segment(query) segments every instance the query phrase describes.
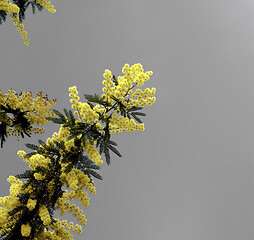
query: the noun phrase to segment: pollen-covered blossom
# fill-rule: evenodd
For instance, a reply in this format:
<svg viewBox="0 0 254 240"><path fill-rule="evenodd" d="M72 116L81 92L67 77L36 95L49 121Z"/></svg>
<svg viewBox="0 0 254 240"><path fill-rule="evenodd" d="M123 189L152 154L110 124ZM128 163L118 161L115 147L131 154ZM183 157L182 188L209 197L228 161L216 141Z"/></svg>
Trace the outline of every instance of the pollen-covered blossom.
<svg viewBox="0 0 254 240"><path fill-rule="evenodd" d="M13 21L17 28L17 31L20 31L20 34L25 41L24 42L27 46L29 43L28 44L29 39L27 37L27 32L22 30L24 30L24 25L22 24L21 23L18 17L18 13L20 12L20 8L15 4L9 3L8 0L0 0L0 10L5 11L7 13L11 12L10 17Z"/></svg>
<svg viewBox="0 0 254 240"><path fill-rule="evenodd" d="M135 130L139 130L143 131L145 130L144 125L143 123L139 124L138 124L133 120L135 119L130 119L127 117L119 116L117 120L117 114L113 112L112 117L110 120L111 128L112 128L111 133L115 133L128 131L132 132Z"/></svg>
<svg viewBox="0 0 254 240"><path fill-rule="evenodd" d="M96 149L94 145L88 142L87 143L87 147L86 145L87 153L90 159L98 165L101 165L103 162L103 160L101 160L101 157L99 153Z"/></svg>
<svg viewBox="0 0 254 240"><path fill-rule="evenodd" d="M47 8L49 12L54 13L57 11L55 10L53 4L52 6L50 1L47 2L47 0L36 0L36 3L41 5Z"/></svg>
<svg viewBox="0 0 254 240"><path fill-rule="evenodd" d="M49 168L48 164L51 163L50 159L49 157L45 158L42 154L36 154L30 157L30 168L34 170L35 170L37 166L42 166L46 168Z"/></svg>
<svg viewBox="0 0 254 240"><path fill-rule="evenodd" d="M30 198L27 203L27 208L31 211L35 208L37 201L36 199L32 199Z"/></svg>
<svg viewBox="0 0 254 240"><path fill-rule="evenodd" d="M9 3L8 0L0 0L0 10L2 10L6 12L7 13L11 12L12 13L19 13L20 9L16 4Z"/></svg>
<svg viewBox="0 0 254 240"><path fill-rule="evenodd" d="M123 100L131 95L132 98L129 99L129 102L126 101L124 105L128 108L135 106L137 107L141 105L142 107L149 103L153 104L156 98L151 98L147 95L141 94L142 90L138 88L136 91L140 94L132 95L133 91L132 89L136 86L141 87L144 83L148 81L153 73L152 71L148 71L144 73L142 65L139 63L130 67L129 64L125 64L125 65L121 71L126 74L123 76L119 76L118 79L117 84L111 80L113 76L110 70L106 69L103 75L106 80L103 80L102 83L105 87L102 89L104 93L102 97L112 103L114 100L110 97L113 95L117 98L124 103ZM137 100L131 99L137 97L139 98ZM153 90L155 93L155 88Z"/></svg>
<svg viewBox="0 0 254 240"><path fill-rule="evenodd" d="M39 211L39 215L45 226L49 226L49 225L51 222L51 220L48 210L45 205L41 205L43 206L40 206Z"/></svg>
<svg viewBox="0 0 254 240"><path fill-rule="evenodd" d="M155 102L156 98L154 97L156 89L154 88L147 88L143 91L140 87L144 85L144 83L148 81L153 73L154 72L150 71L144 73L142 65L139 63L130 67L129 64L125 64L122 71L126 75L118 77L117 84L115 78L113 83L112 79L113 76L110 70L106 69L103 75L105 79L101 82L105 87L102 89L104 93L102 97L113 105L114 100L112 96L116 97L126 108L126 110L135 107L143 107L147 105L151 106ZM113 112L110 121L110 133L116 133L128 131L140 130L144 131L144 123L138 124L135 121L135 120L124 117L122 115L117 118L117 114ZM134 92L132 89L137 86L139 87ZM119 107L116 109L119 111Z"/></svg>
<svg viewBox="0 0 254 240"><path fill-rule="evenodd" d="M29 45L29 38L27 38L27 31L24 31L24 24L21 24L21 23L20 19L19 19L17 14L10 14L10 17L13 21L14 25L16 25L17 29L17 31L20 31L20 34L25 41L23 42L27 45Z"/></svg>
<svg viewBox="0 0 254 240"><path fill-rule="evenodd" d="M43 180L47 177L39 173L34 173L34 176L36 180Z"/></svg>
<svg viewBox="0 0 254 240"><path fill-rule="evenodd" d="M31 230L31 226L28 224L22 224L21 228L21 232L22 236L26 237L30 236Z"/></svg>
<svg viewBox="0 0 254 240"><path fill-rule="evenodd" d="M28 32L24 31L24 26L21 22L18 16L19 11L20 13L20 8L15 4L9 3L8 0L0 0L0 10L4 11L7 13L11 12L10 17L13 21L14 25L16 25L17 29L17 31L20 31L20 34L25 41L23 42L27 45L29 45L29 38L27 38L27 33ZM53 5L51 5L51 2L46 0L36 0L36 3L41 5L47 8L49 12L54 13L56 12Z"/></svg>
<svg viewBox="0 0 254 240"><path fill-rule="evenodd" d="M71 97L70 102L72 103L72 107L73 109L77 109L80 113L80 116L83 121L88 121L86 122L90 124L94 123L95 119L97 119L99 116L99 114L91 108L89 104L85 103L82 103L78 101L79 99L78 92L76 86L72 86L74 87L70 87L69 90L71 93L68 95Z"/></svg>
<svg viewBox="0 0 254 240"><path fill-rule="evenodd" d="M45 132L44 128L36 127L33 124L42 125L50 121L45 118L46 117L56 116L51 107L56 104L56 99L50 100L48 99L47 95L45 95L41 92L37 93L37 98L34 98L32 92L23 92L19 94L14 91L16 90L10 89L7 94L3 94L0 89L0 104L7 108L7 105L9 105L11 109L15 110L19 109L21 112L25 112L24 117L28 119L28 120L32 126L27 132L30 133L34 132L36 134L40 134ZM7 125L7 134L10 136L14 135L16 136L20 136L19 130L21 130L19 125L14 125L14 127ZM2 114L2 118L0 115L0 120L3 121L5 120L8 124L11 124L11 119L7 116Z"/></svg>
<svg viewBox="0 0 254 240"><path fill-rule="evenodd" d="M27 193L31 192L31 188L29 186L27 189L23 190L21 189L23 185L23 183L17 178L13 176L11 176L6 180L13 185L10 188L10 196L6 196L2 198L0 198L0 225L1 231L0 229L0 234L4 233L8 233L11 229L10 226L16 222L18 218L18 213L14 214L14 216L9 216L9 212L14 208L20 206L21 204L18 197L16 196L20 193Z"/></svg>
<svg viewBox="0 0 254 240"><path fill-rule="evenodd" d="M9 191L10 191L10 196L15 197L17 196L20 191L23 184L22 182L13 176L10 176L8 179L8 181L12 184Z"/></svg>

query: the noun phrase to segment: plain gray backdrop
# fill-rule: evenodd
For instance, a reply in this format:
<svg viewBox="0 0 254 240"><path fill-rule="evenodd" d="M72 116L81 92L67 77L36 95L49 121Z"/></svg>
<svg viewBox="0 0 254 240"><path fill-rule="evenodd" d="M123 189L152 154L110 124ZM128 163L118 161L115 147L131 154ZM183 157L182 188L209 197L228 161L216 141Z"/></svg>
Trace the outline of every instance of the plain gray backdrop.
<svg viewBox="0 0 254 240"><path fill-rule="evenodd" d="M254 236L254 159L254 66L254 2L250 0L127 0L87 0L83 1L53 0L57 13L51 14L46 9L33 15L31 9L27 10L24 25L30 39L30 45L26 47L10 18L0 26L0 56L1 90L5 93L11 88L19 91L32 91L34 94L42 90L50 99L57 98L56 109L71 108L68 88L76 84L81 100L84 93L101 94L104 69L110 69L116 76L123 75L121 71L125 63L133 64L141 63L146 71L153 71L154 73L144 87L157 87L155 105L143 108L147 115L144 120L146 131L112 135L112 139L118 142L118 149L124 157L112 156L111 166L104 163L100 172L104 180L95 180L97 195L90 195L90 206L86 209L76 199L71 202L80 206L86 215L88 222L81 235L71 232L75 239L104 240L152 240L159 239L182 240L252 240ZM1 196L8 196L10 184L6 180L9 176L21 173L30 168L17 155L18 150L29 152L24 143L37 143L38 139L45 140L59 130L59 125L49 123L44 126L47 131L44 135L34 135L19 142L14 138L9 138L1 152ZM69 212L62 217L57 211L53 217L80 223Z"/></svg>

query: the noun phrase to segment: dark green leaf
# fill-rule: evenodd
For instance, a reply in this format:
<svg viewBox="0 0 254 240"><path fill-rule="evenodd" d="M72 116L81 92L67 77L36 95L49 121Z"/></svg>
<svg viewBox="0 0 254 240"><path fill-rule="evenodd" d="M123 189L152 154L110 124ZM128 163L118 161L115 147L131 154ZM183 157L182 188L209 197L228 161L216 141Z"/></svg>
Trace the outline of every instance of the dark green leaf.
<svg viewBox="0 0 254 240"><path fill-rule="evenodd" d="M130 109L128 109L128 113L129 112L140 110L144 108L140 107L133 107Z"/></svg>
<svg viewBox="0 0 254 240"><path fill-rule="evenodd" d="M146 114L141 112L133 112L132 115L135 115L146 116Z"/></svg>
<svg viewBox="0 0 254 240"><path fill-rule="evenodd" d="M27 178L32 175L30 174L33 174L33 170L26 170L24 173L15 175L16 178L21 179Z"/></svg>
<svg viewBox="0 0 254 240"><path fill-rule="evenodd" d="M70 120L69 118L71 125L75 125L75 118L71 110L69 110L69 111Z"/></svg>
<svg viewBox="0 0 254 240"><path fill-rule="evenodd" d="M66 122L64 121L60 118L50 117L45 117L46 119L53 122L54 123L60 124L64 124Z"/></svg>
<svg viewBox="0 0 254 240"><path fill-rule="evenodd" d="M41 147L39 147L33 144L27 143L25 145L26 147L31 149L33 150L37 150Z"/></svg>
<svg viewBox="0 0 254 240"><path fill-rule="evenodd" d="M35 6L36 5L32 4L32 11L34 15L35 13Z"/></svg>
<svg viewBox="0 0 254 240"><path fill-rule="evenodd" d="M106 159L107 164L110 165L110 155L107 147L104 151Z"/></svg>
<svg viewBox="0 0 254 240"><path fill-rule="evenodd" d="M39 144L41 145L45 145L46 143L40 139L38 139Z"/></svg>
<svg viewBox="0 0 254 240"><path fill-rule="evenodd" d="M118 150L114 147L112 145L108 145L108 148L112 151L117 155L120 157L122 157L122 156Z"/></svg>
<svg viewBox="0 0 254 240"><path fill-rule="evenodd" d="M24 156L26 157L30 157L38 153L34 152L30 152L32 153L28 153Z"/></svg>
<svg viewBox="0 0 254 240"><path fill-rule="evenodd" d="M113 75L113 82L114 82L116 86L118 86L118 82L117 78Z"/></svg>
<svg viewBox="0 0 254 240"><path fill-rule="evenodd" d="M131 114L135 120L139 123L143 123L142 122L135 114L134 116L132 112Z"/></svg>
<svg viewBox="0 0 254 240"><path fill-rule="evenodd" d="M97 103L102 101L102 99L96 94L94 95L84 94L85 97L88 101L93 102L97 102Z"/></svg>
<svg viewBox="0 0 254 240"><path fill-rule="evenodd" d="M97 165L91 165L88 167L87 168L91 169L95 169L100 170L101 167Z"/></svg>
<svg viewBox="0 0 254 240"><path fill-rule="evenodd" d="M59 110L53 109L53 112L57 115L65 122L66 122L66 119L63 114L58 111Z"/></svg>
<svg viewBox="0 0 254 240"><path fill-rule="evenodd" d="M94 171L93 170L89 170L89 173L93 176L98 179L102 180L104 179L100 176L102 175L100 175Z"/></svg>
<svg viewBox="0 0 254 240"><path fill-rule="evenodd" d="M96 145L96 147L97 149L100 143L100 140L98 138Z"/></svg>
<svg viewBox="0 0 254 240"><path fill-rule="evenodd" d="M0 23L1 25L3 20L5 22L6 21L6 17L7 13L5 11L1 10L0 11Z"/></svg>
<svg viewBox="0 0 254 240"><path fill-rule="evenodd" d="M69 113L67 109L64 109L65 114L68 119L70 119Z"/></svg>
<svg viewBox="0 0 254 240"><path fill-rule="evenodd" d="M101 141L99 150L100 156L102 154L104 147L104 143L105 142Z"/></svg>
<svg viewBox="0 0 254 240"><path fill-rule="evenodd" d="M116 146L117 146L117 143L111 140L109 140L109 144Z"/></svg>

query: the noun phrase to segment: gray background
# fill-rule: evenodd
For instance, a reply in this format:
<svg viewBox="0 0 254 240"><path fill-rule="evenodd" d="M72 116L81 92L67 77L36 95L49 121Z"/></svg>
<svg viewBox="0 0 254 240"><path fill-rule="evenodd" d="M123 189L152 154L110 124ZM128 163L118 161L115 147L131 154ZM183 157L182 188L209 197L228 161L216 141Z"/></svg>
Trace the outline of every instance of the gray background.
<svg viewBox="0 0 254 240"><path fill-rule="evenodd" d="M149 240L160 239L183 240L250 240L254 238L254 179L253 174L254 158L254 79L254 2L250 0L155 0L123 0L84 1L54 0L54 4L57 12L52 14L44 10L33 15L29 9L24 23L30 39L30 46L25 46L10 18L1 26L0 51L1 89L5 94L10 87L18 91L44 91L51 98L57 98L56 109L70 108L68 87L76 85L80 96L84 93L101 93L104 69L109 69L117 76L122 75L121 70L125 63L132 65L140 62L146 71L152 70L154 72L146 87L156 87L157 102L151 107L144 108L147 115L144 119L146 131L115 135L113 137L119 144L119 151L123 154L123 158L113 157L111 166L103 165L101 171L104 181L95 180L97 194L91 196L90 205L87 209L83 208L79 201L71 201L82 207L89 222L81 235L73 234L75 239L106 240ZM10 176L24 171L29 168L17 155L17 151L21 149L30 152L23 144L27 142L36 143L38 138L45 140L59 130L59 125L49 123L45 125L47 133L43 135L36 135L19 143L15 138L9 138L1 152L1 196L9 195L10 184L5 180ZM60 216L57 212L54 216L80 223L70 214Z"/></svg>

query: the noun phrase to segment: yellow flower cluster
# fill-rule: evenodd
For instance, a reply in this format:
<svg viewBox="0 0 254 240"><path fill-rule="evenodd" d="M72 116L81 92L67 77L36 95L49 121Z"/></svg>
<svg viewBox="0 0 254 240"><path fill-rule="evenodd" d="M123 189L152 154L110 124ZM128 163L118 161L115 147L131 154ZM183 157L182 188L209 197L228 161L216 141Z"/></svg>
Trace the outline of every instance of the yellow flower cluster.
<svg viewBox="0 0 254 240"><path fill-rule="evenodd" d="M80 187L78 188L82 190L85 188L91 192L89 193L96 194L96 192L95 188L91 182L90 184L90 178L82 172L81 171L76 169L72 169L68 174L64 173L64 168L63 166L63 171L61 175L61 178L68 188L70 187L74 191L78 191L77 188ZM82 196L79 196L81 197L77 199L81 199ZM75 185L73 184L74 182L75 184ZM64 165L63 163L62 166ZM84 201L86 200L85 198ZM75 186L76 184L76 188Z"/></svg>
<svg viewBox="0 0 254 240"><path fill-rule="evenodd" d="M136 123L133 119L129 119L128 117L119 116L117 120L117 114L113 112L112 117L110 120L110 126L112 130L111 129L110 133L116 133L129 131L132 132L135 130L140 130L144 131L145 130L144 125L143 123L139 124Z"/></svg>
<svg viewBox="0 0 254 240"><path fill-rule="evenodd" d="M24 31L24 26L20 21L17 14L20 12L20 8L15 4L9 3L8 0L0 0L0 10L2 10L6 12L7 13L11 12L10 17L13 21L17 28L17 31L20 31L20 34L25 41L23 42L27 45L29 45L29 38L27 38L27 33L28 32ZM51 2L46 0L36 0L36 3L41 5L47 8L49 12L54 13L56 12L53 5L51 5Z"/></svg>
<svg viewBox="0 0 254 240"><path fill-rule="evenodd" d="M31 211L35 208L37 201L36 199L32 199L30 198L27 203L27 208Z"/></svg>
<svg viewBox="0 0 254 240"><path fill-rule="evenodd" d="M31 230L31 226L28 224L22 224L21 228L21 232L22 236L26 237L30 236Z"/></svg>
<svg viewBox="0 0 254 240"><path fill-rule="evenodd" d="M62 215L68 210L73 213L73 215L77 217L81 224L85 226L87 222L82 210L75 206L75 204L70 205L69 201L64 202L68 198L71 200L75 198L81 200L81 204L87 208L89 205L89 198L86 192L82 192L84 188L92 194L96 194L95 188L91 182L91 179L85 174L81 171L76 169L72 169L67 175L64 171L67 164L60 162L62 166L61 180L64 185L65 183L67 187L72 189L69 194L66 190L63 194L62 198L59 198L56 203L56 208L61 210L60 214ZM40 165L46 167L49 162L49 159L40 154L36 154L29 157L25 157L26 153L20 150L18 153L19 157L24 159L25 162L33 169ZM52 136L52 139L48 138L46 144L48 145L52 144L56 141L60 141L62 140L66 143L71 142L66 140L69 134L68 128L61 125L58 133L55 132ZM40 210L40 216L42 220L47 224L49 223L49 218L48 211L44 205ZM86 148L83 149L88 151L90 156L95 162L99 153L96 154L94 151L94 146L88 143ZM58 236L66 236L69 234L63 230L59 229L55 229L54 233ZM27 207L31 210L36 206L36 202L32 199L28 199ZM82 231L82 227L77 225L75 227L71 224L67 229L71 228L79 233L83 232ZM50 182L48 185L49 192L53 192L54 182ZM37 240L38 239L43 236L51 236L49 232L45 232L41 234L41 237L37 236ZM54 225L50 225L54 230ZM9 179L13 181L16 179Z"/></svg>
<svg viewBox="0 0 254 240"><path fill-rule="evenodd" d="M103 162L103 160L101 160L101 157L99 153L96 149L94 145L93 145L89 142L87 142L86 150L87 150L88 157L94 162L98 165L101 165Z"/></svg>
<svg viewBox="0 0 254 240"><path fill-rule="evenodd" d="M105 93L102 96L103 99L108 101L113 107L114 100L110 97L114 96L128 109L135 107L143 107L147 105L151 106L155 102L156 98L154 97L156 90L155 88L147 88L146 87L144 91L138 87L134 92L132 89L137 86L140 87L149 80L153 72L149 71L144 73L142 65L139 63L130 67L129 64L125 64L125 65L121 71L126 74L123 76L119 76L118 79L117 84L111 80L113 76L111 72L107 68L102 76L107 80L103 80L102 83L105 87L101 90ZM106 133L102 130L102 126L99 122L99 114L103 114L104 118L108 118L107 109L105 107L98 104L92 109L89 104L79 102L79 98L78 93L76 86L68 88L71 93L68 95L71 97L70 101L73 109L77 109L79 111L74 111L74 114L79 115L83 121L87 121L87 123L91 124L96 123L96 127L104 134ZM138 130L144 131L145 129L143 123L139 124L136 123L135 120L124 117L122 115L118 117L116 113L112 113L110 120L109 118L110 126L110 134L115 133ZM116 110L120 111L119 106Z"/></svg>
<svg viewBox="0 0 254 240"><path fill-rule="evenodd" d="M20 31L20 33L22 37L25 41L24 43L27 45L29 44L29 39L27 37L27 33L26 31L22 31L24 30L24 26L20 21L17 14L20 12L20 8L15 4L9 3L8 0L0 0L0 10L2 10L6 12L7 13L11 12L13 14L10 14L10 18L14 20L13 21L17 28L17 31Z"/></svg>
<svg viewBox="0 0 254 240"><path fill-rule="evenodd" d="M11 176L6 180L12 184L10 188L10 196L5 196L4 198L0 197L0 229L1 227L0 234L7 232L5 233L7 233L11 230L10 226L16 222L18 213L14 214L11 218L8 214L9 210L10 211L14 208L20 205L19 198L16 196L20 193L25 193L30 191L32 189L28 188L25 190L21 190L23 183L17 178L13 176Z"/></svg>
<svg viewBox="0 0 254 240"><path fill-rule="evenodd" d="M52 6L50 1L47 2L47 0L36 0L36 3L41 5L47 8L49 12L54 13L57 11L55 10L53 4Z"/></svg>
<svg viewBox="0 0 254 240"><path fill-rule="evenodd" d="M19 157L19 158L23 158L23 159L26 163L27 164L31 163L30 162L28 157L25 157L26 153L25 151L21 150L20 149L17 153Z"/></svg>
<svg viewBox="0 0 254 240"><path fill-rule="evenodd" d="M7 222L9 219L9 214L8 216L9 209L6 207L0 207L0 226L2 229L0 230L0 234L2 234L6 232L8 232L9 223L8 225Z"/></svg>
<svg viewBox="0 0 254 240"><path fill-rule="evenodd" d="M52 139L47 139L47 145L55 144L55 142L59 142L64 141L65 145L65 147L66 147L69 152L71 148L72 147L74 146L74 143L71 141L66 141L66 139L69 135L69 133L70 133L68 128L67 127L63 127L63 125L61 125L61 126L58 133L54 132L53 136L52 134Z"/></svg>
<svg viewBox="0 0 254 240"><path fill-rule="evenodd" d="M78 208L75 204L70 205L70 201L65 201L67 198L71 200L75 198L81 200L83 206L88 207L89 203L89 197L87 197L87 193L86 192L82 192L82 189L78 189L80 190L73 190L69 193L68 194L67 189L63 194L63 196L57 200L56 204L56 208L61 210L60 214L62 215L65 214L66 211L69 210L69 212L73 212L73 216L77 216L78 220L80 221L82 225L86 226L87 220L85 219L85 215L81 214L84 212Z"/></svg>
<svg viewBox="0 0 254 240"><path fill-rule="evenodd" d="M11 12L14 13L19 13L20 9L16 4L9 3L8 0L0 0L0 10L2 10L6 12L7 13Z"/></svg>
<svg viewBox="0 0 254 240"><path fill-rule="evenodd" d="M37 166L41 166L46 168L50 168L48 166L49 163L51 163L50 158L46 158L42 155L40 154L36 154L30 157L30 168L34 170L35 170Z"/></svg>
<svg viewBox="0 0 254 240"><path fill-rule="evenodd" d="M34 240L63 240L61 239L73 240L72 235L71 236L68 230L64 230L64 224L59 226L61 227L60 228L58 227L59 225L58 221L56 224L54 223L51 224L51 228L55 230L52 232L48 231L45 229L43 230L45 231L39 234L36 234ZM58 220L60 222L57 218L56 220ZM64 222L63 220L62 222ZM67 229L69 229L68 227Z"/></svg>
<svg viewBox="0 0 254 240"><path fill-rule="evenodd" d="M81 114L79 114L83 121L88 121L86 122L90 124L94 123L94 120L99 117L99 114L90 107L87 103L82 103L77 101L81 98L79 98L78 93L76 86L72 86L74 87L70 87L69 90L71 93L68 95L73 99L70 99L71 104L72 102L72 107L73 109L77 109L78 111L73 112L77 115L79 110L80 113Z"/></svg>
<svg viewBox="0 0 254 240"><path fill-rule="evenodd" d="M110 97L113 95L119 99L127 108L131 108L132 106L139 107L140 105L143 107L148 104L151 105L156 101L155 97L152 98L147 95L154 96L156 89L154 88L151 90L147 87L144 93L139 87L134 93L132 89L136 86L141 87L144 83L148 81L153 73L154 72L150 71L144 73L142 65L139 63L130 67L129 64L125 64L122 71L126 75L118 77L118 84L117 84L111 80L113 76L110 70L106 69L103 77L107 80L103 80L102 83L105 87L101 90L106 93L102 95L102 97L112 103L114 100ZM128 104L127 100L124 103L124 98L130 96L128 95L132 94ZM133 99L137 97L137 100Z"/></svg>
<svg viewBox="0 0 254 240"><path fill-rule="evenodd" d="M112 105L104 107L98 104L92 109L89 104L79 102L78 92L76 86L69 88L72 106L75 109L74 114L81 117L74 122L77 124L85 121L89 124L93 124L105 134L99 121L108 118L110 133L114 133L138 130L144 130L144 123L138 124L132 119L112 113L109 117L109 111L116 108L114 107L119 103L110 97L115 96L127 108L151 105L155 102L155 88L142 90L137 88L134 93L132 89L137 86L139 87L143 86L144 82L148 81L152 72L143 72L142 64L136 64L131 67L126 63L123 69L124 76L118 78L118 83L111 81L112 75L110 71L106 70L103 76L107 79L102 82L105 86L102 98ZM66 199L80 199L83 206L88 207L90 198L87 196L87 192L83 192L84 188L92 194L96 194L96 190L90 177L83 172L73 168L67 173L64 172L69 163L63 163L60 158L61 169L61 173L60 177L62 185L66 184L66 188L71 188L70 192L64 191L62 197L57 199L56 204L56 209L60 209L60 215L65 214L67 210L77 217L81 224L86 226L87 221L81 209ZM50 239L72 239L69 230L71 229L80 234L82 231L82 226L76 224L75 227L72 221L69 225L66 220L61 221L57 218L55 222L51 221L50 215L45 205L40 205L39 211L39 215L45 226L50 227L55 231L51 232L45 229L42 233L35 235L35 240ZM20 193L31 193L33 189L31 185L24 190L21 190L23 183L11 175L8 180L12 185L10 189L10 196L0 199L0 217L0 223L1 233L10 231L10 226L16 221L15 217L9 217L8 213L12 208L21 204L16 196ZM29 111L26 115L30 121L35 120L34 116L27 114L33 111L40 115L44 116L47 112L41 109L42 106L29 108L26 104L30 104L32 97L28 94L21 95L17 102L15 91L10 90L7 97L0 92L0 104L8 104L14 109L18 108L23 111ZM70 134L70 129L62 124L58 133L55 132L52 137L47 139L46 146L53 147L56 141L59 142L63 141L69 152L74 145L74 139L67 141L67 138ZM50 162L50 158L38 153L27 158L25 151L18 151L18 155L34 170L38 165L47 168ZM96 139L92 139L84 144L82 143L83 151L87 151L89 158L98 165L102 164L101 156L95 147ZM30 236L31 228L30 224L23 224L21 227L21 234L26 237ZM35 208L37 203L36 199L31 195L26 206L31 211ZM47 185L48 191L53 193L55 189L55 183L53 178ZM47 176L43 176L39 173L35 173L34 176L37 180L43 180ZM8 117L2 113L0 116L0 120L4 120L8 121ZM21 96L25 96L23 104L18 104L22 100ZM64 153L60 151L60 154L64 157ZM47 197L51 198L51 194ZM39 102L43 99L40 98Z"/></svg>
<svg viewBox="0 0 254 240"><path fill-rule="evenodd" d="M26 131L30 133L34 132L36 134L45 133L44 128L34 127L33 124L42 125L49 121L44 117L55 116L55 113L49 108L56 104L56 99L49 100L46 94L45 97L41 90L41 92L37 93L37 98L33 98L32 92L23 92L18 95L12 88L7 94L3 94L0 89L0 104L7 108L7 104L14 110L18 109L22 112L29 111L24 115L28 119L32 126L31 130ZM20 130L20 126L15 125L14 127L7 126L7 134L10 136L14 135L16 136L20 136L20 133L17 131ZM0 111L2 118L0 115L0 121L5 120L10 124L10 118L9 121L7 115Z"/></svg>
<svg viewBox="0 0 254 240"><path fill-rule="evenodd" d="M20 31L20 34L25 41L23 42L27 45L29 45L29 38L27 38L27 31L24 31L24 24L21 24L21 23L19 19L17 14L10 14L10 18L13 19L14 26L15 24L17 28L17 31Z"/></svg>
<svg viewBox="0 0 254 240"><path fill-rule="evenodd" d="M36 180L44 180L46 176L41 175L43 174L38 173L34 173L34 176Z"/></svg>
<svg viewBox="0 0 254 240"><path fill-rule="evenodd" d="M60 142L60 141L64 141L67 149L69 152L71 149L71 147L74 147L74 139L67 141L66 139L69 135L70 133L67 127L63 127L63 125L61 125L60 129L58 134L55 132L52 137L52 140L48 139L48 143L52 142L53 143L57 141ZM88 141L84 147L82 143L83 149L85 151L87 151L87 153L90 159L98 165L101 165L103 162L103 160L101 160L101 157L99 153L96 149L95 146ZM81 137L81 136L82 135L78 136Z"/></svg>
<svg viewBox="0 0 254 240"><path fill-rule="evenodd" d="M44 225L48 227L50 225L51 221L51 219L48 211L45 205L42 205L39 209L39 215Z"/></svg>
<svg viewBox="0 0 254 240"><path fill-rule="evenodd" d="M14 197L15 198L18 194L20 191L23 184L21 181L13 176L10 176L8 179L8 181L12 184L9 191L10 191L10 196Z"/></svg>
<svg viewBox="0 0 254 240"><path fill-rule="evenodd" d="M35 240L42 240L47 239L58 240L65 239L69 240L73 240L72 235L70 235L69 230L72 229L80 234L82 231L81 226L77 225L77 223L74 227L73 222L72 223L71 221L69 225L66 220L60 221L59 219L55 219L56 221L56 223L52 223L51 226L52 230L53 229L55 230L52 232L44 230L44 233L43 233L39 236L36 237ZM64 229L65 226L67 230Z"/></svg>

